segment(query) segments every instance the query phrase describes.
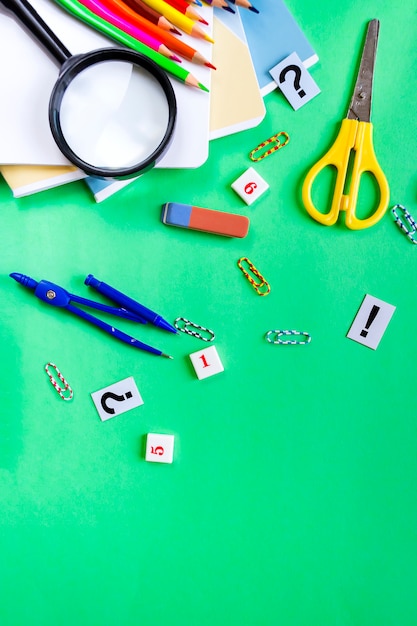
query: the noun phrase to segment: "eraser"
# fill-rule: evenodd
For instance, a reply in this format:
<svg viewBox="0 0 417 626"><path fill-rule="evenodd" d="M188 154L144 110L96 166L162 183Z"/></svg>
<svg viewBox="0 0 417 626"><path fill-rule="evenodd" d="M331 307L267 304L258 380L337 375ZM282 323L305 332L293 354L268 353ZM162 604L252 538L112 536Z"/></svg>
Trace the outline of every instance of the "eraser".
<svg viewBox="0 0 417 626"><path fill-rule="evenodd" d="M171 202L163 205L162 209L161 220L164 224L196 230L231 237L243 238L247 235L250 221L248 217L216 210L178 203Z"/></svg>

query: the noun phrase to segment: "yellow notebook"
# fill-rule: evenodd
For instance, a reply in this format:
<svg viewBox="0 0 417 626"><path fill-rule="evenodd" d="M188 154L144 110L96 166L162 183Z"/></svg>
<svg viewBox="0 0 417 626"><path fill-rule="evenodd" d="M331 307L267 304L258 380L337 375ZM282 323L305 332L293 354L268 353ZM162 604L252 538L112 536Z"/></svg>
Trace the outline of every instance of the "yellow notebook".
<svg viewBox="0 0 417 626"><path fill-rule="evenodd" d="M251 128L259 124L265 116L266 110L259 86L238 11L233 15L223 11L225 15L221 17L216 13L213 25L213 37L216 43L213 47L213 54L212 61L217 69L212 71L210 122L210 140Z"/></svg>
<svg viewBox="0 0 417 626"><path fill-rule="evenodd" d="M15 198L18 198L68 183L80 179L85 178L86 174L74 166L15 165L0 165L0 173L10 188Z"/></svg>

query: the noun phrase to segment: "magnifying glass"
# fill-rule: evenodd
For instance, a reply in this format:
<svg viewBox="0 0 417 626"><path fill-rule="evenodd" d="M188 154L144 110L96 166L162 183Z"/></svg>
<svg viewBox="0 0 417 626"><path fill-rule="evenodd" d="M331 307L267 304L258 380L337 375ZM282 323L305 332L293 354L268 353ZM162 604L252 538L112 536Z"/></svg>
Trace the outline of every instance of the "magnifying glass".
<svg viewBox="0 0 417 626"><path fill-rule="evenodd" d="M14 14L49 52L60 65L60 73L52 91L49 103L49 124L56 144L69 161L88 174L96 177L129 178L145 172L153 167L165 153L171 141L175 125L177 110L176 100L173 88L167 76L154 61L133 50L120 48L103 48L79 55L72 55L43 20L27 0L0 0L2 4Z"/></svg>

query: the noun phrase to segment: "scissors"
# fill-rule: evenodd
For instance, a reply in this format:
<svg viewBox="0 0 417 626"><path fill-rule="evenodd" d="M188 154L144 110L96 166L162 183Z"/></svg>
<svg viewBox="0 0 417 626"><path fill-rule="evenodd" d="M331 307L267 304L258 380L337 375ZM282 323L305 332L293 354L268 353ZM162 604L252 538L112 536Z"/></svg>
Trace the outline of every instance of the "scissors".
<svg viewBox="0 0 417 626"><path fill-rule="evenodd" d="M317 221L328 226L335 224L341 210L346 212L345 222L347 227L354 230L362 229L372 226L380 220L388 207L389 199L389 187L385 176L376 158L372 141L373 126L370 120L373 77L380 20L374 19L369 22L358 75L346 118L342 122L338 135L332 147L309 171L303 184L302 199L307 212ZM328 166L334 166L337 171L334 191L330 209L327 213L322 213L314 206L311 196L313 182L319 173ZM357 218L356 208L361 177L364 172L370 173L379 187L379 203L373 214L364 219ZM353 158L353 166L351 176L347 175Z"/></svg>

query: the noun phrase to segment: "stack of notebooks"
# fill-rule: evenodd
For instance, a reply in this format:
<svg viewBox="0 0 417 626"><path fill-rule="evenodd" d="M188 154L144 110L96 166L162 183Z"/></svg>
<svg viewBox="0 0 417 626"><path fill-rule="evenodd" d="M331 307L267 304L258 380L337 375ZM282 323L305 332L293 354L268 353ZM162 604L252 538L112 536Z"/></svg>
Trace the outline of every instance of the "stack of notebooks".
<svg viewBox="0 0 417 626"><path fill-rule="evenodd" d="M214 38L215 44L183 34L182 40L200 51L217 69L213 70L183 60L182 64L210 89L207 93L172 80L178 106L178 116L174 139L163 159L157 164L157 168L197 168L208 159L208 141L257 126L265 116L264 96L277 87L268 71L295 50L307 68L317 62L318 58L299 25L282 0L256 0L257 13L236 7L235 13L205 5L198 7L199 12L209 24L205 31ZM0 65L0 80L5 94L0 102L0 172L16 198L82 179L98 203L137 179L120 181L90 177L70 164L56 147L49 129L48 116L49 95L58 75L58 67L41 47L10 14L0 10L0 54L5 61ZM69 50L74 54L117 44L71 15L52 0L30 0L35 9Z"/></svg>

